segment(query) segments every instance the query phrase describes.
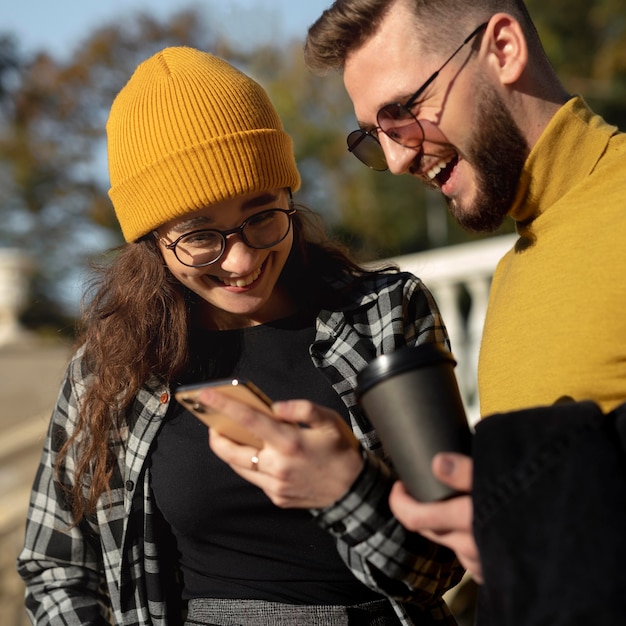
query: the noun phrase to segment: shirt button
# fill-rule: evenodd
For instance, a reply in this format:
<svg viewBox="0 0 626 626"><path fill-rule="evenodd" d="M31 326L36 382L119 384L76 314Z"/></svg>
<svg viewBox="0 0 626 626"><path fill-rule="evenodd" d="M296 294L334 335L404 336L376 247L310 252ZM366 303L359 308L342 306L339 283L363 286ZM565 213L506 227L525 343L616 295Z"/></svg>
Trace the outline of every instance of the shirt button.
<svg viewBox="0 0 626 626"><path fill-rule="evenodd" d="M333 523L330 528L331 528L331 531L335 533L340 534L344 533L346 531L346 527L344 523L340 521Z"/></svg>
<svg viewBox="0 0 626 626"><path fill-rule="evenodd" d="M127 491L132 491L134 488L134 482L131 480L127 480L125 484L125 489L126 487Z"/></svg>
<svg viewBox="0 0 626 626"><path fill-rule="evenodd" d="M162 393L159 400L161 404L166 404L169 400L169 394L165 392L166 393Z"/></svg>

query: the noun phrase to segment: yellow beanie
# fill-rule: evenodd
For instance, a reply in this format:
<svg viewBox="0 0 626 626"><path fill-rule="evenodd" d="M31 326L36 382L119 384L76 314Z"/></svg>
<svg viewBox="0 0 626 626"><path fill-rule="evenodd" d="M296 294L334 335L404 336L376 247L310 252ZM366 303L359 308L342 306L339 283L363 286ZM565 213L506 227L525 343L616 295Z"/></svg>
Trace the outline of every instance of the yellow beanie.
<svg viewBox="0 0 626 626"><path fill-rule="evenodd" d="M107 124L109 174L111 183L109 193L126 242L132 242L170 220L220 201L259 191L289 187L295 191L301 184L293 152L293 145L264 89L256 82L223 60L205 52L185 47L165 48L139 65L130 79L114 100Z"/></svg>

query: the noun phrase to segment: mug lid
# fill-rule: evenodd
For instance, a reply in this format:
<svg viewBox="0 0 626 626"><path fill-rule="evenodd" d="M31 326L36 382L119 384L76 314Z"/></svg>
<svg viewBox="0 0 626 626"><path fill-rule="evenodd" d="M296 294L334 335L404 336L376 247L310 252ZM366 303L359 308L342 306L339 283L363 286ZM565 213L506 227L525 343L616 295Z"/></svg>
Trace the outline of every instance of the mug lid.
<svg viewBox="0 0 626 626"><path fill-rule="evenodd" d="M456 361L450 351L440 343L427 343L416 346L406 346L394 352L382 355L376 358L357 374L357 382L356 395L358 400L369 388L389 377L413 369L447 361L456 367Z"/></svg>

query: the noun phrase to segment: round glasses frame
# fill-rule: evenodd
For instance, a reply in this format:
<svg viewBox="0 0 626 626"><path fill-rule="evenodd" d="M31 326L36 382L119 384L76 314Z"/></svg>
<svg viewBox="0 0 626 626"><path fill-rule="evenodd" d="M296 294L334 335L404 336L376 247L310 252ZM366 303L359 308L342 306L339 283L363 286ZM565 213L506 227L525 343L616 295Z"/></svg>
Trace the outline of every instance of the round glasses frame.
<svg viewBox="0 0 626 626"><path fill-rule="evenodd" d="M188 267L198 268L212 265L221 259L227 247L227 237L237 234L246 245L254 249L265 249L273 247L285 239L291 230L292 216L298 211L293 207L289 209L281 209L277 208L261 211L247 218L237 227L228 230L208 229L198 229L185 233L169 244L164 244L165 248L172 251L180 263ZM211 260L198 263L190 263L181 258L179 244L184 244L186 239L193 237L197 237L202 234L218 235L220 244L219 250ZM260 245L252 242L246 234L246 229L254 225L264 218L273 216L281 213L287 217L283 234L278 237ZM161 242L162 238L155 230L154 235ZM197 252L201 254L201 248L196 248Z"/></svg>
<svg viewBox="0 0 626 626"><path fill-rule="evenodd" d="M420 148L424 141L425 135L423 127L411 109L418 98L436 78L439 74L466 45L487 26L489 22L484 22L472 31L446 60L413 94L406 103L391 103L384 106L378 111L376 119L377 126L371 130L358 129L349 133L347 137L348 150L365 165L376 171L386 171L388 167L384 151L375 133L381 131L399 145L416 150Z"/></svg>

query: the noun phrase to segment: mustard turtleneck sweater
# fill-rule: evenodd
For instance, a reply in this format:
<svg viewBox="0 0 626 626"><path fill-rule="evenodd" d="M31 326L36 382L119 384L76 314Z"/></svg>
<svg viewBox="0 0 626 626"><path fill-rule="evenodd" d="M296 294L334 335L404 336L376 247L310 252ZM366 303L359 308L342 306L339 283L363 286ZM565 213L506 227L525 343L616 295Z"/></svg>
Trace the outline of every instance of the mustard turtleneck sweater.
<svg viewBox="0 0 626 626"><path fill-rule="evenodd" d="M499 263L492 284L479 361L479 393L482 416L552 403L565 396L577 400L594 400L606 411L626 400L626 136L594 114L579 97L574 97L558 111L530 153L520 180L516 201L509 214L516 220L520 237L515 246Z"/></svg>

